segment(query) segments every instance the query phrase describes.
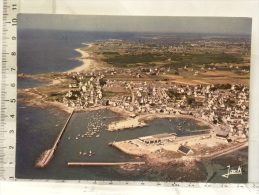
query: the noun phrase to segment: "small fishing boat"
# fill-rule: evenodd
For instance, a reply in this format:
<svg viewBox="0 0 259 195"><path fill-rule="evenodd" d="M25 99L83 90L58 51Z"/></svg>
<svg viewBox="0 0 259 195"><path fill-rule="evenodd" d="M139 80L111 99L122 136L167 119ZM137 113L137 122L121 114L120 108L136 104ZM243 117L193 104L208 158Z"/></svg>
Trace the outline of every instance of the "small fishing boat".
<svg viewBox="0 0 259 195"><path fill-rule="evenodd" d="M78 137L75 138L78 139Z"/></svg>
<svg viewBox="0 0 259 195"><path fill-rule="evenodd" d="M68 137L68 140L70 140L70 137Z"/></svg>

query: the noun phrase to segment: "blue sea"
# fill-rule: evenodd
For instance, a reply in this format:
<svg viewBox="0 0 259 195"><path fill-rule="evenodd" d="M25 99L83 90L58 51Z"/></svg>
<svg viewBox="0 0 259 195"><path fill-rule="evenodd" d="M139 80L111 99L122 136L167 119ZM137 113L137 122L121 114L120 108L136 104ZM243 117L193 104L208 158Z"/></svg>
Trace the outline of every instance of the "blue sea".
<svg viewBox="0 0 259 195"><path fill-rule="evenodd" d="M80 56L79 52L73 51L77 48L87 47L81 43L90 43L95 42L99 40L114 39L122 39L133 38L138 37L139 34L129 33L103 32L86 32L70 31L38 30L19 30L18 33L18 74L24 73L25 74L31 74L31 75L48 73L53 72L61 72L65 71L70 70L81 65L81 62L72 59Z"/></svg>
<svg viewBox="0 0 259 195"><path fill-rule="evenodd" d="M147 127L115 132L107 132L107 125L115 120L119 120L120 116L113 112L105 109L96 111L89 112L75 113L72 117L70 121L56 153L50 164L46 168L42 169L35 168L35 163L43 151L51 148L57 136L63 127L69 114L55 108L46 108L32 107L28 106L22 102L18 101L17 108L17 139L16 162L16 177L26 179L54 179L63 180L67 179L86 180L147 180L146 176L131 177L119 173L115 168L103 167L68 167L67 162L83 162L87 161L104 162L141 161L141 159L131 156L125 154L115 148L108 145L111 141L121 141L159 133L171 133L175 132L176 127L184 119L156 119ZM113 39L138 39L141 34L133 33L95 32L60 31L46 30L42 31L38 30L29 29L27 30L18 30L18 74L23 73L33 75L55 72L60 72L70 70L81 65L81 62L72 59L81 56L75 49L85 47L82 43L90 43L102 40ZM102 119L104 125L100 130L100 137L86 138L76 139L77 135L85 133L90 123L97 119L92 116L97 116ZM35 87L46 84L32 79L18 78L18 88L21 89ZM195 121L187 120L186 125L193 123L191 130L203 129L208 127L200 127ZM90 150L96 153L91 158L78 155L80 152L87 152ZM236 180L226 180L226 182L246 182L247 178L247 175ZM224 182L220 175L216 175L214 182ZM190 135L186 132L176 132L181 136ZM27 98L23 96L19 96L17 100ZM155 180L160 180L159 174Z"/></svg>

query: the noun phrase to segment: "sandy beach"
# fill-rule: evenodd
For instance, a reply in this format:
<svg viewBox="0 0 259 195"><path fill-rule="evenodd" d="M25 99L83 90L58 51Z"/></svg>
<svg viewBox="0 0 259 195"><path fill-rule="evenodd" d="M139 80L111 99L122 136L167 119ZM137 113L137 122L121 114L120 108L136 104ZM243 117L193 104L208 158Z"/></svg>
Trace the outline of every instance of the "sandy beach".
<svg viewBox="0 0 259 195"><path fill-rule="evenodd" d="M88 71L93 69L97 67L96 61L92 59L91 58L91 54L86 51L82 49L86 49L84 48L78 48L74 50L78 52L82 55L80 56L82 57L76 58L75 59L80 61L84 63L80 66L73 69L69 71L67 71L68 73L75 72L79 72ZM89 46L86 48L89 48L93 46L93 44L83 44Z"/></svg>

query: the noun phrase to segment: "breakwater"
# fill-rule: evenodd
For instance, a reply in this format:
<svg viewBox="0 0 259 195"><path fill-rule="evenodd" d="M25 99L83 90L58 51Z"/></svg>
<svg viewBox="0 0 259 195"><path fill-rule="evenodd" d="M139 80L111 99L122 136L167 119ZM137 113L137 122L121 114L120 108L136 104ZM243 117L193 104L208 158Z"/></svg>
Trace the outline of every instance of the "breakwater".
<svg viewBox="0 0 259 195"><path fill-rule="evenodd" d="M52 148L43 152L40 157L37 161L35 166L39 168L43 168L47 166L52 158L53 158L54 154L58 147L58 143L59 144L63 134L64 134L64 132L74 112L74 111L73 109L63 128L59 134Z"/></svg>
<svg viewBox="0 0 259 195"><path fill-rule="evenodd" d="M68 166L113 166L128 165L143 165L146 163L144 162L68 162Z"/></svg>

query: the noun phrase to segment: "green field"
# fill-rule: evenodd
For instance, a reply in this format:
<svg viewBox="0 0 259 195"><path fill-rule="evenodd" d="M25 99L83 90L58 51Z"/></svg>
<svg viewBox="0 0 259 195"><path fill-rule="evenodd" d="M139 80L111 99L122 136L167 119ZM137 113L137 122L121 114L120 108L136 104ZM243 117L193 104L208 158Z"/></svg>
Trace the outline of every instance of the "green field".
<svg viewBox="0 0 259 195"><path fill-rule="evenodd" d="M104 59L105 62L115 67L138 67L140 63L145 64L149 66L153 66L157 64L155 63L161 62L164 64L163 67L177 68L181 67L185 65L197 66L202 65L208 65L214 63L231 63L240 64L245 60L237 55L221 53L217 54L217 53L213 54L209 53L200 54L186 53L188 54L174 53L165 53L159 54L161 53L152 54L154 53L126 54L121 54L118 52L104 52L103 54L105 58Z"/></svg>

